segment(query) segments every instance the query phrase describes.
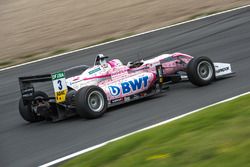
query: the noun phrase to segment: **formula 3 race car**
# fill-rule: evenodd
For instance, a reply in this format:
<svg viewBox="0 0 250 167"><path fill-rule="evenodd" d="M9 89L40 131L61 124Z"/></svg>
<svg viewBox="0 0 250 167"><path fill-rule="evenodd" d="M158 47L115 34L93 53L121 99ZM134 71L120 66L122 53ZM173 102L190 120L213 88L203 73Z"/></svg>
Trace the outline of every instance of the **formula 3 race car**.
<svg viewBox="0 0 250 167"><path fill-rule="evenodd" d="M208 57L201 57L195 58L189 55L181 53L176 53L172 54L163 54L148 60L129 62L125 66L118 58L108 61L108 57L101 54L97 55L94 66L90 67L84 65L71 68L64 71L50 74L22 77L18 77L22 96L19 102L19 111L24 120L31 122L37 122L43 120L47 120L58 121L74 115L78 115L83 118L92 119L101 117L109 107L154 95L162 92L168 87L169 83L175 83L186 80L197 86L204 86L209 84L216 79L227 76L232 74L231 65L227 63L213 63ZM50 82L53 84L53 96L49 97L47 93L35 89L33 84L39 82Z"/></svg>

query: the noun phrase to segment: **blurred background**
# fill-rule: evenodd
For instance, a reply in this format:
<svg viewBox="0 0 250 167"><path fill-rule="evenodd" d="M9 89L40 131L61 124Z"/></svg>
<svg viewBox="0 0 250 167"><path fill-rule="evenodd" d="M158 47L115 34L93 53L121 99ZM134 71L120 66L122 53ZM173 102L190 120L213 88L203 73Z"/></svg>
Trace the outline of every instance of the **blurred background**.
<svg viewBox="0 0 250 167"><path fill-rule="evenodd" d="M249 4L250 0L215 0L211 1L197 0L128 0L124 1L112 0L48 0L44 1L38 0L0 0L0 68L23 62L37 59L43 57L49 56L103 42L164 26L179 22L185 20L194 18L213 13L221 10L228 9L242 5Z"/></svg>

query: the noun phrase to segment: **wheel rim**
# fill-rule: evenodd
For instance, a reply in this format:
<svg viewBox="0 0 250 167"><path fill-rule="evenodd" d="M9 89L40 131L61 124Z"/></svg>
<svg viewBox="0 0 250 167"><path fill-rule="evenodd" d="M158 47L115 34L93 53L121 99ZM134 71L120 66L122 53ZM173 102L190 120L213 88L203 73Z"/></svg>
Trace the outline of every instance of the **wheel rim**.
<svg viewBox="0 0 250 167"><path fill-rule="evenodd" d="M38 114L37 111L37 107L38 107L36 103L35 105L33 101L31 107L31 110L37 114ZM37 96L36 95L35 100L39 99L43 99L45 97L41 96Z"/></svg>
<svg viewBox="0 0 250 167"><path fill-rule="evenodd" d="M103 96L100 92L96 91L94 91L90 93L88 97L88 104L91 110L95 112L101 112L104 106L104 100Z"/></svg>
<svg viewBox="0 0 250 167"><path fill-rule="evenodd" d="M205 61L201 61L198 65L197 70L197 72L199 76L202 80L206 80L206 81L211 79L213 75L213 68L210 62Z"/></svg>

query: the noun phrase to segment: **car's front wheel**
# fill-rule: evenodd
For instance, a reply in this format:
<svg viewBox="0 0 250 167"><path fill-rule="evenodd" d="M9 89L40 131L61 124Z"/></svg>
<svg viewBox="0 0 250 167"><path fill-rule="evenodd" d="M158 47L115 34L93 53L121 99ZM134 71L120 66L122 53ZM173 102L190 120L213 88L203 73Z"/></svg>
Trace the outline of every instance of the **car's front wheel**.
<svg viewBox="0 0 250 167"><path fill-rule="evenodd" d="M107 109L107 98L105 92L100 88L96 86L88 86L80 89L76 94L75 100L76 102L76 110L78 114L82 117L89 119L92 119L97 118L102 116Z"/></svg>
<svg viewBox="0 0 250 167"><path fill-rule="evenodd" d="M187 74L190 82L194 84L195 85L200 86L204 86L210 84L215 78L215 70L214 66L212 62L209 58L205 57L197 57L199 58L194 58L189 61L187 68Z"/></svg>

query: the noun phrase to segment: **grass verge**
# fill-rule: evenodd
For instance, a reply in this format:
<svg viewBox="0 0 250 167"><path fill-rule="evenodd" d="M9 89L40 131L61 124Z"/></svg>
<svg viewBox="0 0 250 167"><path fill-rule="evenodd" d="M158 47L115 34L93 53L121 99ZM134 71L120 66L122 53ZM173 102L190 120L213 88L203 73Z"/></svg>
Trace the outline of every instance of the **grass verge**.
<svg viewBox="0 0 250 167"><path fill-rule="evenodd" d="M65 167L89 166L88 167L100 166L117 167L138 166L149 167L153 166L166 167L164 166L178 167L182 166L189 167L217 167L221 166L225 167L246 166L250 166L250 160L249 156L250 144L250 95L246 95L232 101L217 105L175 121L169 123L156 128L139 133L117 141L95 150L84 154L68 161L60 166Z"/></svg>
<svg viewBox="0 0 250 167"><path fill-rule="evenodd" d="M217 13L221 12L218 10L214 11L207 12L199 13L190 17L189 20L195 19L203 17ZM228 10L229 10L229 9L228 8Z"/></svg>
<svg viewBox="0 0 250 167"><path fill-rule="evenodd" d="M13 62L10 60L6 61L4 61L0 62L0 67L3 66L3 67L11 65Z"/></svg>
<svg viewBox="0 0 250 167"><path fill-rule="evenodd" d="M49 56L51 56L64 53L70 50L66 49L59 49L57 50L56 50L49 54Z"/></svg>

